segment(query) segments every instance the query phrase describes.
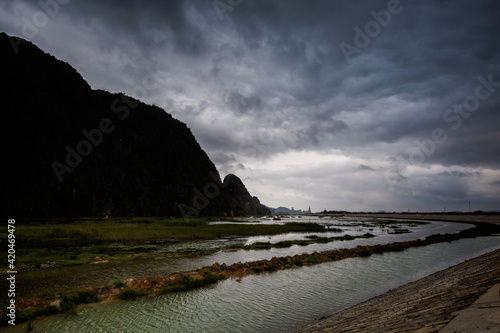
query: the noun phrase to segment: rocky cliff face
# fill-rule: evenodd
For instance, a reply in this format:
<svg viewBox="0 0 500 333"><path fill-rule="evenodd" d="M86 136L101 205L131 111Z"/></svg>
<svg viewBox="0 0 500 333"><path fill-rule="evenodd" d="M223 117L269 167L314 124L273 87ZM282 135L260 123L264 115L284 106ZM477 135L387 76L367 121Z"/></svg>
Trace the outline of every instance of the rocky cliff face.
<svg viewBox="0 0 500 333"><path fill-rule="evenodd" d="M214 165L200 146L187 126L158 107L147 105L126 95L91 89L87 82L69 65L42 51L31 43L0 33L1 100L0 119L1 124L2 158L5 172L0 181L2 192L1 215L20 216L102 216L108 213L115 216L140 215L181 215L179 205L192 203L195 188L203 189L209 182L222 183ZM230 211L232 200L223 189L220 194L212 199L198 211L202 215L212 215ZM248 213L238 207L234 215ZM235 204L241 200L234 199Z"/></svg>

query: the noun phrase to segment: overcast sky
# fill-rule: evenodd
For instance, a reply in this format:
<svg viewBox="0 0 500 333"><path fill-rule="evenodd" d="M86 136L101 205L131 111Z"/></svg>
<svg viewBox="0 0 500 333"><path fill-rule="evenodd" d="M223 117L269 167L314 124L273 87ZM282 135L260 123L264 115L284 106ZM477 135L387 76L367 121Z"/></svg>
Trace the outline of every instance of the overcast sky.
<svg viewBox="0 0 500 333"><path fill-rule="evenodd" d="M282 1L261 0L135 1L61 0L23 1L0 2L0 30L32 41L42 49L74 66L93 88L125 93L161 107L188 125L223 177L230 172L239 176L252 194L271 207L284 206L317 211L325 209L360 211L434 211L469 210L469 200L473 210L500 210L500 1Z"/></svg>

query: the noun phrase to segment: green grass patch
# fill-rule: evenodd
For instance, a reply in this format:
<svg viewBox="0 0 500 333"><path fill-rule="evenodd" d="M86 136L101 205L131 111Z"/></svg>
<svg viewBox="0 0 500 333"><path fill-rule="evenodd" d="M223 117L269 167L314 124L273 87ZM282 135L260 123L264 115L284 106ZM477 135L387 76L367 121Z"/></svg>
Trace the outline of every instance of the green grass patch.
<svg viewBox="0 0 500 333"><path fill-rule="evenodd" d="M77 222L70 224L59 224L27 225L19 226L16 230L20 246L31 247L37 247L41 245L62 246L73 246L75 240L78 245L95 246L96 250L106 249L104 246L98 247L97 245L113 242L157 240L172 239L184 240L197 239L214 239L232 236L252 236L273 235L292 232L324 232L329 231L317 223L287 223L283 225L226 224L208 225L205 220L194 220L187 223L182 219L133 218L135 219L110 221L111 220Z"/></svg>

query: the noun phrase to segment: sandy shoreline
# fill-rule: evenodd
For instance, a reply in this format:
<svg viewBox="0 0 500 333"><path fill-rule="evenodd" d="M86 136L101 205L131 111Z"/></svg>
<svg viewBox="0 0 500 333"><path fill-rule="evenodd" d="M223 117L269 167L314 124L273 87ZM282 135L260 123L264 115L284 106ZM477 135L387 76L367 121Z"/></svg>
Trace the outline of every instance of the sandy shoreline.
<svg viewBox="0 0 500 333"><path fill-rule="evenodd" d="M442 329L458 316L457 312L469 308L477 299L491 288L500 283L500 249L491 252L469 260L416 281L391 290L386 293L354 306L340 311L325 319L318 321L300 329L294 332L420 332L437 332ZM474 325L474 321L480 321L484 324L485 319L476 313L467 319L468 323ZM500 327L491 322L491 332L500 332ZM500 307L496 307L492 310L500 316ZM498 294L495 301L500 301Z"/></svg>

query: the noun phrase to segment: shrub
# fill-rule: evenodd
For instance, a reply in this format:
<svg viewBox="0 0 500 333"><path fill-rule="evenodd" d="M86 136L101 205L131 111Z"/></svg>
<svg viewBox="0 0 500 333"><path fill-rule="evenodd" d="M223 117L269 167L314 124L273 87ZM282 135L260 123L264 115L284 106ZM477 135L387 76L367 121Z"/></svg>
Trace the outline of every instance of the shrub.
<svg viewBox="0 0 500 333"><path fill-rule="evenodd" d="M274 247L279 248L286 248L290 247L295 244L294 243L293 241L281 241L279 242L274 244Z"/></svg>
<svg viewBox="0 0 500 333"><path fill-rule="evenodd" d="M272 264L268 264L268 265L264 267L264 270L268 272L272 272L276 271L279 267L279 266Z"/></svg>
<svg viewBox="0 0 500 333"><path fill-rule="evenodd" d="M79 303L81 304L85 304L92 303L100 301L100 299L94 291L85 289L86 290L82 290L78 291L77 295Z"/></svg>
<svg viewBox="0 0 500 333"><path fill-rule="evenodd" d="M119 281L115 281L113 284L114 287L117 288L121 288L125 287L125 284L123 282Z"/></svg>
<svg viewBox="0 0 500 333"><path fill-rule="evenodd" d="M254 249L269 249L273 246L268 242L257 242L249 246L249 248Z"/></svg>
<svg viewBox="0 0 500 333"><path fill-rule="evenodd" d="M366 248L358 252L358 255L361 257L367 257L371 256L372 253L367 249Z"/></svg>
<svg viewBox="0 0 500 333"><path fill-rule="evenodd" d="M101 300L100 298L94 291L85 289L85 290L74 291L70 292L64 293L60 296L60 307L62 312L69 312L74 311L77 305L82 304L87 304L97 302Z"/></svg>
<svg viewBox="0 0 500 333"><path fill-rule="evenodd" d="M320 237L316 238L316 243L325 243L332 242L330 241L332 240L327 237Z"/></svg>
<svg viewBox="0 0 500 333"><path fill-rule="evenodd" d="M207 273L200 279L194 279L188 276L183 276L177 284L166 286L162 288L161 293L175 292L179 292L184 291L195 289L208 285L213 284L223 279L223 276Z"/></svg>
<svg viewBox="0 0 500 333"><path fill-rule="evenodd" d="M312 256L308 258L305 260L306 265L307 264L316 264L320 261L318 257L314 256Z"/></svg>
<svg viewBox="0 0 500 333"><path fill-rule="evenodd" d="M253 269L252 267L252 271L255 273L257 273L257 274L262 272L262 268L258 267L254 267Z"/></svg>
<svg viewBox="0 0 500 333"><path fill-rule="evenodd" d="M208 273L204 275L204 276L201 280L201 284L204 285L208 285L216 283L220 280L224 278L221 276Z"/></svg>
<svg viewBox="0 0 500 333"><path fill-rule="evenodd" d="M138 291L130 288L124 288L117 296L117 298L121 300L133 300L137 298L145 295L146 294L142 291Z"/></svg>
<svg viewBox="0 0 500 333"><path fill-rule="evenodd" d="M356 238L350 235L343 235L345 236L341 236L340 239L341 240L353 240Z"/></svg>
<svg viewBox="0 0 500 333"><path fill-rule="evenodd" d="M317 235L306 235L305 238L310 239L316 239L320 237Z"/></svg>
<svg viewBox="0 0 500 333"><path fill-rule="evenodd" d="M57 308L53 306L50 306L46 307L40 307L42 308L37 307L31 308L28 310L20 309L16 309L16 323L19 323L24 322L30 320L34 320L39 317L43 317L51 315L56 314L59 312ZM1 323L5 325L7 325L7 319L5 319L5 321Z"/></svg>

